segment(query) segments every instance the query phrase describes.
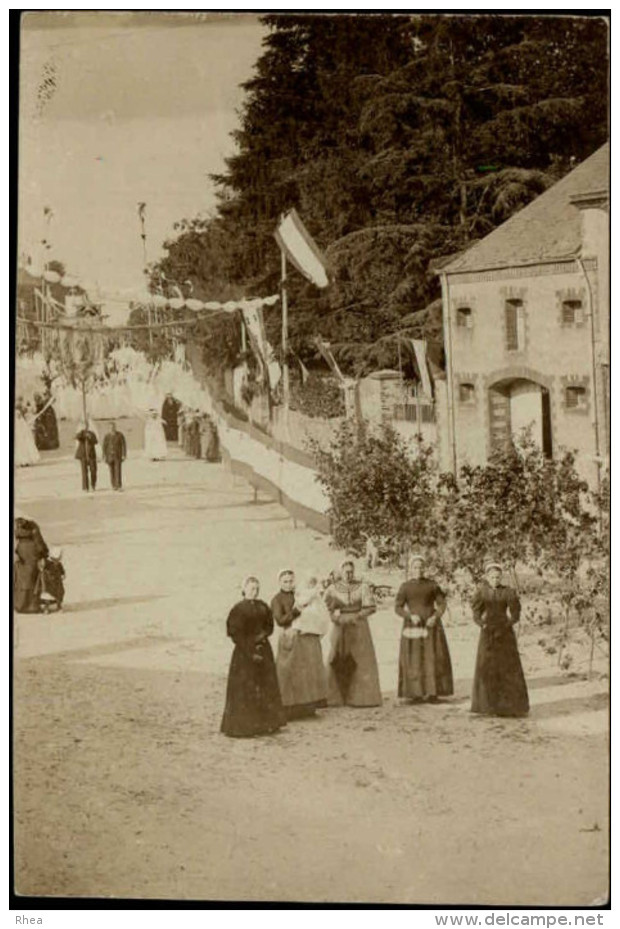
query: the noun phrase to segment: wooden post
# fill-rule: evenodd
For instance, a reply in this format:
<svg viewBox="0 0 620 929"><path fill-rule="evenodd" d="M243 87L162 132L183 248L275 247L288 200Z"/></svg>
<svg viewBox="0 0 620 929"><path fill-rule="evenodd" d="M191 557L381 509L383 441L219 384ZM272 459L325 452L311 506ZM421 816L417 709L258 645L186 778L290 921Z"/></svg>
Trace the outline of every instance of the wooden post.
<svg viewBox="0 0 620 929"><path fill-rule="evenodd" d="M83 374L81 382L82 403L83 409L83 416L85 427L86 429L88 424L87 409L86 396L85 377Z"/></svg>
<svg viewBox="0 0 620 929"><path fill-rule="evenodd" d="M288 362L288 299L286 287L287 276L286 259L285 252L281 249L281 278L282 320L282 367L283 389L283 398L285 425L288 435L288 415L290 395L289 369Z"/></svg>

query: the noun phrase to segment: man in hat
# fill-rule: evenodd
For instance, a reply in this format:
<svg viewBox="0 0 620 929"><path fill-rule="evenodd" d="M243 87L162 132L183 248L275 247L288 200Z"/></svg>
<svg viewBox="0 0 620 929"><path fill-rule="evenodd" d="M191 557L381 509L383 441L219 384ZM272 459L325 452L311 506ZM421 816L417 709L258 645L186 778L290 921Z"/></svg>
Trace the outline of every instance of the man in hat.
<svg viewBox="0 0 620 929"><path fill-rule="evenodd" d="M82 478L82 491L87 492L90 490L95 491L97 480L97 459L96 452L97 438L93 430L89 428L86 424L82 423L82 427L75 436L77 443L75 458L80 461Z"/></svg>
<svg viewBox="0 0 620 929"><path fill-rule="evenodd" d="M111 482L113 490L122 491L122 462L125 460L127 453L126 441L124 435L116 429L116 424L113 420L110 424L109 431L104 438L103 447L103 456L109 467Z"/></svg>

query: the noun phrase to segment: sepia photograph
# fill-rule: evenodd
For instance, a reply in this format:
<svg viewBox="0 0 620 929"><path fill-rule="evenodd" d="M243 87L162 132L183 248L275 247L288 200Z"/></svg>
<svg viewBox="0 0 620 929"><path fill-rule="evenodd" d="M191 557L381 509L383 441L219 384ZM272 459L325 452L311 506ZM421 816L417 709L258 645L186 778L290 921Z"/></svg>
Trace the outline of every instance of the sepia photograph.
<svg viewBox="0 0 620 929"><path fill-rule="evenodd" d="M17 210L12 296L11 752L12 908L28 901L210 905L606 908L610 890L610 12L42 11L11 13L19 46Z"/></svg>

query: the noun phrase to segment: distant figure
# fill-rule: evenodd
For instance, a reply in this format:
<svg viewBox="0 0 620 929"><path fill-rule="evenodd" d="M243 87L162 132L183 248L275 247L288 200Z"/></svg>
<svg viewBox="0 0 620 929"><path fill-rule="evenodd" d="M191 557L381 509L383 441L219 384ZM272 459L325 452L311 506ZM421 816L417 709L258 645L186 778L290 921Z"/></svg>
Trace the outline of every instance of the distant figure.
<svg viewBox="0 0 620 929"><path fill-rule="evenodd" d="M16 542L14 564L14 609L20 613L38 613L40 609L40 572L44 565L48 552L48 548L42 537L39 527L34 521L18 517L15 521L15 538Z"/></svg>
<svg viewBox="0 0 620 929"><path fill-rule="evenodd" d="M62 562L62 548L52 548L49 553L41 573L41 589L40 600L42 612L47 613L53 611L59 612L62 608L65 593L64 584L65 571Z"/></svg>
<svg viewBox="0 0 620 929"><path fill-rule="evenodd" d="M164 460L167 456L167 448L166 439L163 422L158 415L155 409L151 409L145 424L144 441L144 455L147 459L154 460Z"/></svg>
<svg viewBox="0 0 620 929"><path fill-rule="evenodd" d="M97 440L95 433L82 422L82 427L75 436L77 443L75 458L80 461L82 478L82 490L87 493L90 490L95 491L97 480L97 456L96 452Z"/></svg>
<svg viewBox="0 0 620 929"><path fill-rule="evenodd" d="M180 403L171 393L167 393L162 408L162 418L164 425L165 437L167 441L176 442L179 440L179 420Z"/></svg>
<svg viewBox="0 0 620 929"><path fill-rule="evenodd" d="M112 489L116 491L122 490L122 462L126 459L127 453L126 441L124 435L119 431L117 431L115 422L111 422L110 427L110 431L105 435L103 445L103 456L109 467Z"/></svg>
<svg viewBox="0 0 620 929"><path fill-rule="evenodd" d="M46 402L40 394L36 394L34 399L37 416L34 425L34 436L36 447L40 450L53 450L59 448L59 440L57 420L53 405L48 401Z"/></svg>
<svg viewBox="0 0 620 929"><path fill-rule="evenodd" d="M187 417L187 408L182 404L177 416L178 428L178 445L184 449L185 444L185 436Z"/></svg>
<svg viewBox="0 0 620 929"><path fill-rule="evenodd" d="M206 416L205 445L204 458L210 462L217 462L221 461L221 456L219 444L219 438L216 426L211 417Z"/></svg>
<svg viewBox="0 0 620 929"><path fill-rule="evenodd" d="M40 459L40 455L35 443L32 428L33 419L30 413L28 405L26 407L26 412L22 413L18 408L15 415L14 452L14 459L16 467L22 467L31 465L37 463Z"/></svg>

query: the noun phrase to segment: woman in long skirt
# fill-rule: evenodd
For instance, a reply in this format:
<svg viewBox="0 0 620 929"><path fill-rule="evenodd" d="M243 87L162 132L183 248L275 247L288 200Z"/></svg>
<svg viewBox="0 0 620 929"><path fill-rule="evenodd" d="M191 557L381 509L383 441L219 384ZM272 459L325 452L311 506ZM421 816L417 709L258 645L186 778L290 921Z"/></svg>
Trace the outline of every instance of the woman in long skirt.
<svg viewBox="0 0 620 929"><path fill-rule="evenodd" d="M512 717L526 716L529 711L529 701L527 687L520 660L514 628L520 617L520 602L515 590L502 584L502 567L496 562L489 562L485 567L486 579L477 591L472 603L474 621L481 627L473 687L471 711L479 714Z"/></svg>
<svg viewBox="0 0 620 929"><path fill-rule="evenodd" d="M270 602L274 620L282 629L278 643L276 666L282 700L288 719L299 718L314 715L316 709L327 705L327 682L323 661L320 638L329 628L329 616L316 587L311 591L294 593L295 577L291 569L283 569L278 575L280 590ZM307 616L312 610L324 612L327 621L322 630L317 626L302 622L302 617ZM315 601L317 596L321 603Z"/></svg>
<svg viewBox="0 0 620 929"><path fill-rule="evenodd" d="M149 418L145 421L144 442L144 457L150 460L164 460L167 456L167 445L162 421L156 410L152 409L149 412Z"/></svg>
<svg viewBox="0 0 620 929"><path fill-rule="evenodd" d="M358 707L381 706L382 700L375 651L367 619L376 609L374 599L368 585L355 577L355 566L352 558L347 558L342 562L340 579L331 584L325 592L325 602L332 620L332 637L330 654L328 660L328 705L333 706L346 705Z"/></svg>
<svg viewBox="0 0 620 929"><path fill-rule="evenodd" d="M40 572L45 563L45 559L48 553L48 548L42 537L39 527L35 522L20 517L15 520L15 537L16 541L14 565L14 609L20 613L40 613Z"/></svg>
<svg viewBox="0 0 620 929"><path fill-rule="evenodd" d="M35 443L29 415L25 415L18 410L15 417L15 424L14 459L16 467L28 466L37 463L40 459L40 455Z"/></svg>
<svg viewBox="0 0 620 929"><path fill-rule="evenodd" d="M274 628L272 613L267 604L258 598L260 582L251 575L243 583L243 599L232 608L227 620L227 633L234 643L228 678L225 708L220 730L230 737L248 737L275 732L287 722L280 694L273 655L268 639Z"/></svg>
<svg viewBox="0 0 620 929"><path fill-rule="evenodd" d="M410 561L410 579L401 585L395 601L395 612L404 619L399 657L398 696L413 701L419 701L425 698L430 702L436 702L439 697L452 695L454 691L452 669L448 646L441 619L446 607L446 597L436 582L424 576L425 558L421 555L414 555Z"/></svg>

